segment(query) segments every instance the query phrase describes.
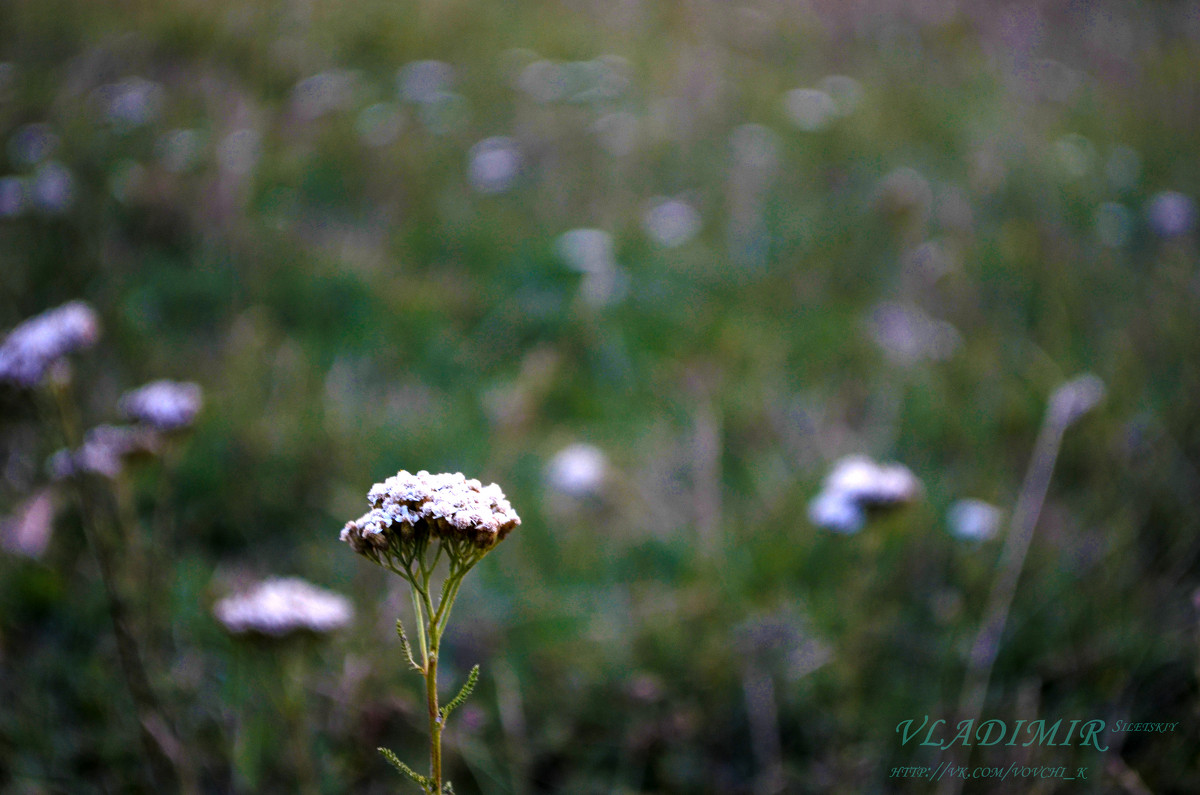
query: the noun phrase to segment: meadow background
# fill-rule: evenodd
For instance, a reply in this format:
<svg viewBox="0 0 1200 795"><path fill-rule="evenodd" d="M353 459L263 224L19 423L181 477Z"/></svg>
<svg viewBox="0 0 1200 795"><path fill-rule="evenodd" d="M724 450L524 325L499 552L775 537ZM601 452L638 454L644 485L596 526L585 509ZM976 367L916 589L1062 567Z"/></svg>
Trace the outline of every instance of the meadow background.
<svg viewBox="0 0 1200 795"><path fill-rule="evenodd" d="M988 500L1010 516L1050 393L1070 376L1092 371L1108 385L1107 401L1068 431L999 653L985 717L1179 721L1172 735L1109 735L1109 749L1003 748L974 760L1090 767L1090 783L1027 782L1027 791L1200 792L1200 527L1200 304L1195 197L1200 194L1200 12L1196 3L751 0L747 3L411 0L111 3L6 0L0 4L0 329L75 298L91 302L104 323L100 344L73 359L73 389L87 425L114 421L121 392L162 376L200 383L206 400L197 426L171 457L131 472L126 503L149 540L141 641L147 668L205 792L297 792L296 754L309 750L322 792L386 793L408 787L373 750L387 744L415 764L426 752L421 679L403 666L392 625L405 603L399 583L337 541L341 525L366 510L366 489L399 469L462 472L502 486L525 522L465 583L442 661L447 691L478 661L484 677L447 734L447 772L460 793L704 793L930 791L928 783L889 778L891 768L940 758L899 742L898 721L952 715L1003 539L958 539L946 513L962 497ZM37 395L3 387L0 411L0 792L25 793L148 792L132 706L120 677L102 586L70 499L58 494L48 535L15 539L23 505L49 483L45 462L63 441L39 416ZM272 645L229 636L211 613L214 602L261 577L299 576L353 599L354 625L328 638ZM847 535L812 526L806 511L836 459L856 452L907 465L925 484L921 500ZM577 489L554 476L553 457L575 443L603 452L604 479ZM1013 786L972 781L966 791L1013 791Z"/></svg>

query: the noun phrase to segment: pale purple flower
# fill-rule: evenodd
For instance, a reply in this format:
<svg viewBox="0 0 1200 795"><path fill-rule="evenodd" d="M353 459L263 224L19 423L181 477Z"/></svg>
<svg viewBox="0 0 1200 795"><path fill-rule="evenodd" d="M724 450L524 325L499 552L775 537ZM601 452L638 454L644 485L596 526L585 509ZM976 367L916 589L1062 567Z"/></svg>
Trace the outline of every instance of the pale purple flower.
<svg viewBox="0 0 1200 795"><path fill-rule="evenodd" d="M189 382L178 382L167 380L159 380L122 395L118 407L126 417L160 431L172 431L191 425L202 405L202 390L197 384Z"/></svg>
<svg viewBox="0 0 1200 795"><path fill-rule="evenodd" d="M12 218L18 216L24 209L27 203L27 194L26 181L18 177L2 177L0 181L0 218Z"/></svg>
<svg viewBox="0 0 1200 795"><path fill-rule="evenodd" d="M101 89L101 95L106 101L106 115L109 121L118 127L129 128L142 126L155 120L161 112L165 95L163 87L158 83L135 76Z"/></svg>
<svg viewBox="0 0 1200 795"><path fill-rule="evenodd" d="M30 196L33 206L42 211L51 214L63 213L72 206L75 196L75 182L71 171L64 165L55 161L48 161L37 170L32 178Z"/></svg>
<svg viewBox="0 0 1200 795"><path fill-rule="evenodd" d="M45 488L20 505L14 514L6 518L0 519L0 546L12 552L31 558L38 558L44 553L50 540L56 508L54 491L50 488Z"/></svg>
<svg viewBox="0 0 1200 795"><path fill-rule="evenodd" d="M27 388L39 384L52 364L68 354L93 345L99 336L99 321L95 311L84 302L75 301L45 312L19 325L8 334L0 345L0 381L8 381Z"/></svg>
<svg viewBox="0 0 1200 795"><path fill-rule="evenodd" d="M398 93L407 101L417 103L428 103L438 101L440 97L452 88L455 78L454 68L450 64L435 60L426 60L409 63L398 71L396 83Z"/></svg>
<svg viewBox="0 0 1200 795"><path fill-rule="evenodd" d="M1171 237L1183 235L1190 232L1195 222L1197 213L1195 201L1191 197L1176 191L1164 191L1155 195L1148 204L1146 212L1151 229L1161 237Z"/></svg>
<svg viewBox="0 0 1200 795"><path fill-rule="evenodd" d="M13 162L25 166L36 165L54 153L59 144L59 138L46 123L35 123L22 126L9 139L8 150Z"/></svg>

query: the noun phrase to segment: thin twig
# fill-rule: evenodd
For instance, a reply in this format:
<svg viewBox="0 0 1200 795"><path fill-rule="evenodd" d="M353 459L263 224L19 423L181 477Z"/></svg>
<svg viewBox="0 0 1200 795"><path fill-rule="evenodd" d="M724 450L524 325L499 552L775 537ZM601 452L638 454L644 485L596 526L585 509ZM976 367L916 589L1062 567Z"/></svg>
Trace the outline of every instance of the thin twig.
<svg viewBox="0 0 1200 795"><path fill-rule="evenodd" d="M1103 385L1093 376L1083 376L1061 386L1052 396L1034 447L1034 452L1017 500L982 622L971 650L956 719L972 727L979 720L1017 586L1050 483L1066 428L1099 401L1103 394ZM938 792L944 795L956 795L961 791L962 780L952 776L943 780ZM971 756L969 747L964 756Z"/></svg>

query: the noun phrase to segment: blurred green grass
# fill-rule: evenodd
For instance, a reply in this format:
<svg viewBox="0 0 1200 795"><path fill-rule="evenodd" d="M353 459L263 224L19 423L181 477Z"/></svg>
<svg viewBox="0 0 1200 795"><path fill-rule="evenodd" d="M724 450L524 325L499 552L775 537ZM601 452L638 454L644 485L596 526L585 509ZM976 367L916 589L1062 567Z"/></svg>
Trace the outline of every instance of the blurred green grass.
<svg viewBox="0 0 1200 795"><path fill-rule="evenodd" d="M1148 207L1163 190L1198 195L1200 32L1190 5L957 4L945 19L903 2L878 11L846 4L330 3L0 3L2 172L35 183L42 164L24 162L12 141L25 124L49 124L73 183L72 202L0 217L0 328L75 297L89 300L104 317L104 344L77 360L77 391L92 422L112 420L120 391L159 376L195 380L206 388L206 410L168 484L169 536L153 539L170 577L171 632L149 660L210 791L295 791L271 685L283 668L278 654L239 647L210 616L212 602L246 577L296 573L351 596L360 612L353 630L308 653L309 734L326 791L384 792L400 787L373 747L421 759L419 693L389 629L401 604L387 580L336 542L338 528L361 511L367 486L401 468L460 471L501 484L526 522L469 583L447 642L453 672L483 663L476 722L451 728L449 763L458 792L764 792L747 677L763 668L772 680L786 791L924 791L887 771L918 760L894 735L900 719L952 713L999 546L953 539L943 517L955 498L984 497L1010 512L1049 393L1068 376L1092 370L1110 387L1106 404L1069 433L993 678L986 716L1182 720L1180 731L1102 754L1043 748L1041 763L1102 769L1120 759L1155 792L1199 787L1196 635L1199 329L1195 234L1156 235ZM139 791L136 729L118 682L100 586L69 510L41 560L0 557L0 790L16 792ZM846 538L811 527L805 511L833 460L854 451L904 462L925 482L925 501ZM949 359L896 363L871 338L872 311L896 301L954 325L962 343ZM27 396L4 392L0 430L9 467L0 508L15 510L57 442L36 423ZM562 233L591 226L609 232L627 288L622 299L595 302L559 252ZM576 440L599 445L617 474L595 500L563 500L545 485L546 462ZM863 94L856 109L809 132L790 122L783 95L837 73L854 77ZM548 58L568 88L605 56L619 88L612 96L539 102L518 86L521 67ZM471 188L470 147L490 136L511 136L521 163L512 186L492 196ZM703 222L695 237L671 249L643 228L653 196L682 197ZM397 70L425 58L453 66L452 98L424 105L397 97ZM142 123L114 123L102 89L135 75L159 86L161 101ZM308 118L296 85L335 69L355 70L330 110ZM745 123L765 126L777 153L758 171L735 156L731 138ZM380 147L363 142L361 112L378 102L403 117L398 134ZM614 113L634 121L631 151L607 150L595 124ZM191 164L169 169L163 136L183 128L199 135ZM1119 207L1128 232L1117 246L1097 236L1098 210ZM159 470L138 475L141 514L150 526ZM812 651L815 670L779 663L779 647ZM1132 179L1112 179L1120 146L1140 161ZM780 641L753 640L776 624L788 628Z"/></svg>

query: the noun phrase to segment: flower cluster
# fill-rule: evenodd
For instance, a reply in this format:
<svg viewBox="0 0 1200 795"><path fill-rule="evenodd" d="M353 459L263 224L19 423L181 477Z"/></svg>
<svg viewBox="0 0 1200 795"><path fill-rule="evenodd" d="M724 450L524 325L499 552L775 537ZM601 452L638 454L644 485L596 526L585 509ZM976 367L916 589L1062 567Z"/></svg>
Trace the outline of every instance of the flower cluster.
<svg viewBox="0 0 1200 795"><path fill-rule="evenodd" d="M295 632L328 633L341 628L352 620L353 610L349 601L344 597L317 587L299 578L283 578L264 581L247 592L226 597L215 604L214 613L230 632L237 634L250 633L279 637Z"/></svg>
<svg viewBox="0 0 1200 795"><path fill-rule="evenodd" d="M483 485L477 480L464 478L462 473L431 474L423 470L415 474L402 470L395 476L373 485L366 495L372 509L342 529L342 539L357 552L379 562L379 551L400 550L402 544L411 540L421 543L433 537L452 544L466 542L478 552L486 552L501 542L521 521L497 484Z"/></svg>
<svg viewBox="0 0 1200 795"><path fill-rule="evenodd" d="M196 383L159 380L126 393L121 397L119 405L121 412L129 419L163 432L179 430L192 424L202 405L202 390Z"/></svg>
<svg viewBox="0 0 1200 795"><path fill-rule="evenodd" d="M0 345L0 381L7 381L26 388L35 386L41 382L49 368L63 357L75 351L91 346L99 338L99 321L93 309L84 302L74 301L25 321L10 332Z"/></svg>
<svg viewBox="0 0 1200 795"><path fill-rule="evenodd" d="M453 546L465 542L478 554L488 551L501 541L521 522L497 484L483 486L478 480L465 478L462 473L431 474L422 470L415 475L403 470L396 475L372 487L367 496L372 509L357 520L347 523L341 533L341 540L349 543L355 551L380 563L380 553L402 554L402 547L410 540L420 544L436 538Z"/></svg>
<svg viewBox="0 0 1200 795"><path fill-rule="evenodd" d="M881 465L864 456L850 456L840 460L825 480L822 491L809 505L809 518L816 525L844 533L856 533L865 522L867 509L892 507L914 501L921 492L921 484L908 468L898 464Z"/></svg>

